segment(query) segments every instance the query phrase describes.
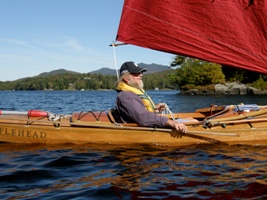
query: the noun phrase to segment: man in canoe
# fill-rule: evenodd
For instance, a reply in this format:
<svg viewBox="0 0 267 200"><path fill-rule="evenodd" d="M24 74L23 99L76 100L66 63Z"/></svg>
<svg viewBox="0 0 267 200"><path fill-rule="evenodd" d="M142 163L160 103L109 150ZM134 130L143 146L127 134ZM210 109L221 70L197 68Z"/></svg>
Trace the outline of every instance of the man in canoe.
<svg viewBox="0 0 267 200"><path fill-rule="evenodd" d="M122 120L123 121L129 123L136 123L142 126L149 127L170 127L176 130L180 133L187 133L187 127L182 123L166 118L168 117L156 115L165 109L165 103L160 103L155 105L152 100L144 90L143 88L144 86L142 79L143 72L147 71L147 69L139 67L136 63L132 62L125 62L120 69L120 77L118 81L116 89L118 93L116 101L116 108Z"/></svg>

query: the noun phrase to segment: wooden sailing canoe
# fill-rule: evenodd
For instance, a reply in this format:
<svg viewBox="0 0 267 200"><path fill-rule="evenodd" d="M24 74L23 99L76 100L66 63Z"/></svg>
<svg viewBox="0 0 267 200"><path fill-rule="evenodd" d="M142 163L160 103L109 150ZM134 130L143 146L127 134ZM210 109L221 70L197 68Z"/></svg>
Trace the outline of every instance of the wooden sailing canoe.
<svg viewBox="0 0 267 200"><path fill-rule="evenodd" d="M0 115L0 142L19 143L23 143L27 144L31 143L58 144L68 143L79 144L91 143L98 144L133 144L137 143L176 146L181 146L206 143L217 143L230 145L234 144L263 145L267 145L267 118L265 115L265 107L249 112L245 110L247 118L234 120L233 115L244 115L244 112L234 113L230 110L223 112L224 117L220 118L220 112L224 111L226 107L212 108L204 108L191 113L174 113L175 118L182 119L184 123L188 126L188 133L180 135L175 131L168 128L140 127L136 124L119 123L116 119L116 117L112 111L106 111L94 112L90 111L84 112L76 112L71 115L55 115L48 112L41 111L39 116L37 112L28 112L21 115L16 113ZM226 115L232 120L227 120Z"/></svg>

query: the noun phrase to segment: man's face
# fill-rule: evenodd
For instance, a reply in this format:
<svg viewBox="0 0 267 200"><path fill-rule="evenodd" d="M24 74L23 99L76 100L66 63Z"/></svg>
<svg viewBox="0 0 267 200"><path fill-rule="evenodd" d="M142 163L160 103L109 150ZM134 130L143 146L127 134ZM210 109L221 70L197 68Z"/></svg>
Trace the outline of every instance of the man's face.
<svg viewBox="0 0 267 200"><path fill-rule="evenodd" d="M144 74L140 73L130 73L127 80L128 85L129 85L138 89L143 89L144 85L142 79L142 75Z"/></svg>

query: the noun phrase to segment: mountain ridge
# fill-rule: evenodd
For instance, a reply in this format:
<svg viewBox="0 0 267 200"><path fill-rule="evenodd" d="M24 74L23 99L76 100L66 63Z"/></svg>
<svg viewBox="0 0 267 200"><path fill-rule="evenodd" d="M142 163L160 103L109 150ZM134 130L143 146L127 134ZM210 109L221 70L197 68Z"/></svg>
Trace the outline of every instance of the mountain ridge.
<svg viewBox="0 0 267 200"><path fill-rule="evenodd" d="M137 65L142 68L146 68L147 70L146 74L150 74L164 71L171 69L168 66L164 65L154 64L156 63L149 64L141 63ZM39 75L33 77L43 77L56 75L65 74L83 74L81 73L64 69L60 68L62 69L53 70L49 72L44 72L39 74ZM111 75L116 75L116 71L117 70L106 67L104 67L87 73L94 74Z"/></svg>

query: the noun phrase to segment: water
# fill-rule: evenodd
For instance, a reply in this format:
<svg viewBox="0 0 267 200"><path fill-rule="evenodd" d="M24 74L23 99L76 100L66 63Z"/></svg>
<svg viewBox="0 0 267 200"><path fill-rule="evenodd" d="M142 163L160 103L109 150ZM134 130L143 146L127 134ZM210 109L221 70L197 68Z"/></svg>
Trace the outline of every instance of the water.
<svg viewBox="0 0 267 200"><path fill-rule="evenodd" d="M0 199L7 199L134 199L267 199L267 147L208 145L202 145L177 148L152 145L129 145L125 146L109 145L73 145L69 144L61 145L32 145L0 144ZM114 107L116 91L32 91L28 92L8 91L1 91L1 95L0 110L20 110L37 109L49 111L55 113L70 113L83 110L102 110ZM260 105L265 105L266 96L185 96L177 95L177 91L147 91L156 102L166 102L173 112L192 111L201 107L207 107L211 104L224 105L243 103L248 104L256 103Z"/></svg>

